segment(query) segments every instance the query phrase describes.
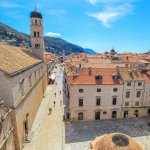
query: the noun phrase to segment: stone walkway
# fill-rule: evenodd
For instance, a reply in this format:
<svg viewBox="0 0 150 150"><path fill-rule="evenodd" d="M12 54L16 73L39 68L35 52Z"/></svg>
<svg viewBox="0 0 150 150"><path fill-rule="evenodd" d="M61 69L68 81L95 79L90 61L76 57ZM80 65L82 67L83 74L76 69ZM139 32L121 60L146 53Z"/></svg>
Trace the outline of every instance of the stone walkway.
<svg viewBox="0 0 150 150"><path fill-rule="evenodd" d="M57 66L56 73L55 73L57 85L52 85L48 86L45 94L45 98L43 98L42 102L37 114L31 130L34 133L32 139L30 143L26 143L25 146L24 150L62 150L63 148L63 140L64 124L62 120L63 120L64 109L63 102L63 90L62 92L63 86L63 75L62 70L59 69L57 64ZM52 108L52 112L50 115L49 111L49 108ZM54 100L55 102L55 108L54 105ZM56 92L56 97L55 95ZM61 90L61 94L60 92Z"/></svg>
<svg viewBox="0 0 150 150"><path fill-rule="evenodd" d="M91 140L95 139L95 137L103 135L108 133L117 132L121 132L129 135L134 138L138 142L146 149L144 150L150 150L150 127L148 126L148 122L150 122L150 117L146 117L144 118L140 118L122 119L108 120L104 120L92 122L88 122L72 123L65 123L65 144L66 142L64 149L67 150L88 150L88 147Z"/></svg>

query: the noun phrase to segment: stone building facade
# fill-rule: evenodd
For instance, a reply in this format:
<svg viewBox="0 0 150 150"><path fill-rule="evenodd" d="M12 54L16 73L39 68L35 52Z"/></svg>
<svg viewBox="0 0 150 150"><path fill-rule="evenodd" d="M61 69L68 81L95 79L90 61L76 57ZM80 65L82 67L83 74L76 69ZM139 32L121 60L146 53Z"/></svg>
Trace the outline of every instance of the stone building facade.
<svg viewBox="0 0 150 150"><path fill-rule="evenodd" d="M150 115L150 92L149 94L150 89L149 85L150 85L150 77L136 68L121 67L113 68L77 68L75 67L69 71L71 72L66 72L66 92L68 96L68 112L67 116L69 117L71 121L89 121L105 119L119 118L134 117L141 117Z"/></svg>
<svg viewBox="0 0 150 150"><path fill-rule="evenodd" d="M7 106L6 107L5 102L4 100L0 100L0 119L1 117L0 122L0 149L3 150L15 150L14 142L13 133L13 126L12 126L10 114L12 110Z"/></svg>
<svg viewBox="0 0 150 150"><path fill-rule="evenodd" d="M31 127L38 109L40 105L42 99L47 85L47 67L45 63L41 60L37 59L37 58L32 56L29 52L19 47L11 46L3 44L0 44L1 60L3 60L3 64L1 64L0 79L0 95L2 99L5 99L5 103L12 109L13 109L11 113L12 123L14 130L13 129L15 148L18 149L23 149L23 145L25 141L29 140L30 130ZM2 56L6 56L9 58L6 63L5 59L7 58ZM4 52L7 55L3 55Z"/></svg>
<svg viewBox="0 0 150 150"><path fill-rule="evenodd" d="M105 69L91 69L91 71L89 67L89 69L83 69L83 71L75 77L72 76L67 79L67 82L69 82L68 86L69 94L69 101L68 99L69 105L68 103L69 108L69 112L71 121L79 121L77 120L86 121L99 120L103 119L116 118L120 118L121 112L122 95L123 89L123 84L118 75L115 69Z"/></svg>

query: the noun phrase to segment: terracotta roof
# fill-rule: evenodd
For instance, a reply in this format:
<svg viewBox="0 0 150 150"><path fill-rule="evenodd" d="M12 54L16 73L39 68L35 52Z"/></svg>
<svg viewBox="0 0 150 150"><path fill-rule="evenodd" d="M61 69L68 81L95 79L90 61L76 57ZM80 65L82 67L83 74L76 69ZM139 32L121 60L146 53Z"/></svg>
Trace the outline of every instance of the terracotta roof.
<svg viewBox="0 0 150 150"><path fill-rule="evenodd" d="M135 140L127 135L120 133L110 133L112 134L107 134L96 138L93 142L91 142L90 146L90 150L144 150Z"/></svg>
<svg viewBox="0 0 150 150"><path fill-rule="evenodd" d="M144 78L141 72L140 71L140 70L133 68L123 68L119 67L118 69L121 76L123 80L141 80L139 81L144 80Z"/></svg>
<svg viewBox="0 0 150 150"><path fill-rule="evenodd" d="M98 85L105 84L122 84L122 81L120 80L113 80L112 77L114 74L117 74L116 69L112 68L102 68L96 69L98 68L92 68L92 72L90 76L89 71L89 70L85 68L86 69L82 69L80 75L79 73L68 77L69 84L100 84ZM102 80L95 80L95 76L96 76L98 75L102 76Z"/></svg>
<svg viewBox="0 0 150 150"><path fill-rule="evenodd" d="M33 56L31 52L30 52L24 48L20 47L12 46L6 44L0 43L0 70L7 73L11 75L14 74L15 74L21 71L26 70L26 69L31 67L42 62L42 60L40 60L34 56Z"/></svg>

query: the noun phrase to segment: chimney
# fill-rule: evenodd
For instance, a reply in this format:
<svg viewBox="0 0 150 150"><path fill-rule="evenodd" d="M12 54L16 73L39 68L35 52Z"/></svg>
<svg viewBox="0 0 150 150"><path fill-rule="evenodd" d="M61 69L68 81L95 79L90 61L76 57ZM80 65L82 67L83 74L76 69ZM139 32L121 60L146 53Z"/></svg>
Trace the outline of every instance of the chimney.
<svg viewBox="0 0 150 150"><path fill-rule="evenodd" d="M81 68L81 62L79 65L79 68Z"/></svg>
<svg viewBox="0 0 150 150"><path fill-rule="evenodd" d="M128 70L128 75L129 73L130 77L133 77L133 74L131 70Z"/></svg>
<svg viewBox="0 0 150 150"><path fill-rule="evenodd" d="M92 73L92 67L89 67L88 70L89 75L93 74Z"/></svg>

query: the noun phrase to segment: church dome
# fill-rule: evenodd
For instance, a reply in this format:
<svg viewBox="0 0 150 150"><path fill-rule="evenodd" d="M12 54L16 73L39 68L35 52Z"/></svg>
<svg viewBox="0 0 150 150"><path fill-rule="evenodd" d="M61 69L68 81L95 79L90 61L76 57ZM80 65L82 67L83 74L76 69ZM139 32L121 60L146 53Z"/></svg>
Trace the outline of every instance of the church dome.
<svg viewBox="0 0 150 150"><path fill-rule="evenodd" d="M90 143L90 150L144 150L134 139L124 134L120 133L110 133L112 134L107 134L103 136L97 137L94 141Z"/></svg>
<svg viewBox="0 0 150 150"><path fill-rule="evenodd" d="M41 18L42 20L42 14L39 12L35 10L30 13L30 18L34 18L33 17L37 18Z"/></svg>

